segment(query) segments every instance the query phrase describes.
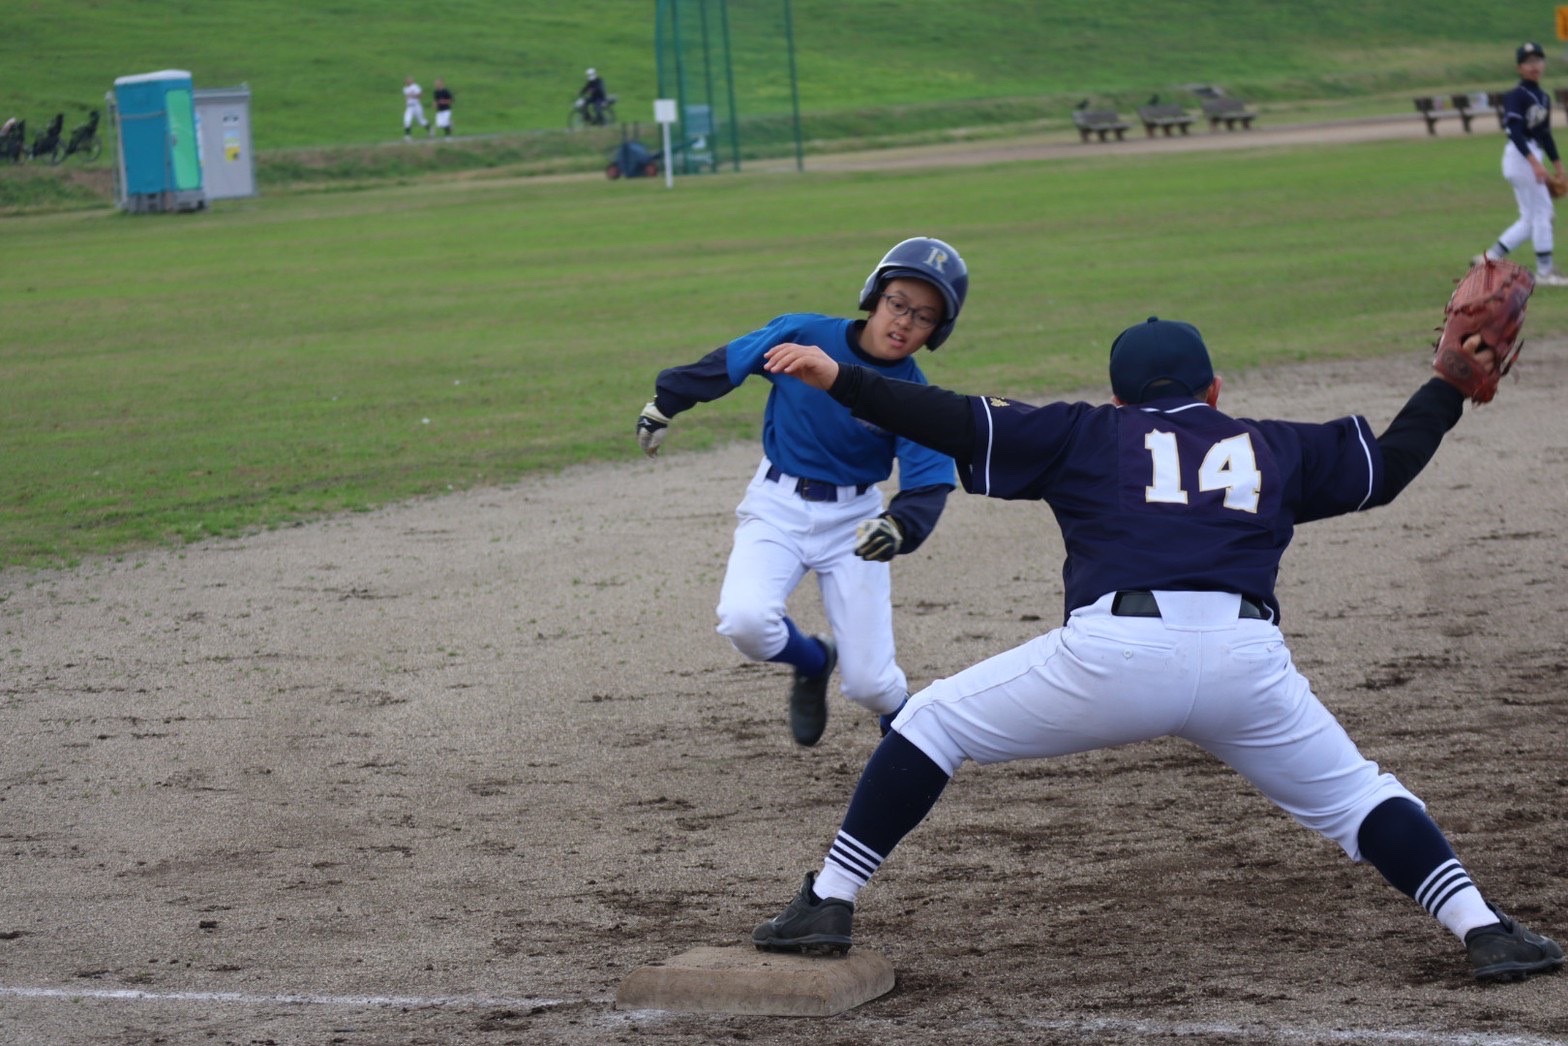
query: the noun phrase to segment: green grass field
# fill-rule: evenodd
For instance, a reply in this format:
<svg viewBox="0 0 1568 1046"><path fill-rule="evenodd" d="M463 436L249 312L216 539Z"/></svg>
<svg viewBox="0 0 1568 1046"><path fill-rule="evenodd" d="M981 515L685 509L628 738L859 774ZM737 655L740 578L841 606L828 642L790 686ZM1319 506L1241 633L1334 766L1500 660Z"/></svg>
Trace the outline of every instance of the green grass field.
<svg viewBox="0 0 1568 1046"><path fill-rule="evenodd" d="M0 40L0 114L25 116L36 130L57 110L75 118L101 101L118 76L175 68L192 71L198 88L250 84L257 149L394 141L400 130L403 76L415 75L429 92L433 78L444 76L458 96L458 127L470 135L560 129L586 66L597 66L621 100L623 119L649 121L657 89L654 0L585 0L569 5L509 0L450 0L437 6L346 0L306 6L287 0L217 0L149 6L144 0L55 0L9 6ZM1312 5L1243 3L1238 0L1127 0L1115 5L1059 0L850 0L791 0L801 100L812 136L835 114L864 109L874 123L892 109L979 99L1022 99L1063 110L1085 94L1126 103L1197 82L1217 82L1253 100L1341 97L1371 92L1502 86L1512 79L1511 49L1521 38L1551 39L1551 5L1501 7L1467 0L1320 0ZM729 0L737 89L742 112L785 112L790 106L777 0ZM965 108L962 119L988 118Z"/></svg>
<svg viewBox="0 0 1568 1046"><path fill-rule="evenodd" d="M12 217L3 224L11 263L0 272L7 336L0 348L5 435L0 442L0 564L46 566L144 545L226 534L480 484L510 484L538 470L597 460L634 461L632 424L660 368L686 361L786 310L850 311L867 270L887 246L910 233L941 235L961 247L973 271L972 295L953 341L923 361L934 381L968 391L1046 392L1099 384L1111 335L1152 312L1198 323L1226 371L1268 362L1395 353L1418 375L1452 280L1514 213L1495 168L1500 138L1491 134L1350 147L1166 155L1134 165L1101 150L1064 162L883 174L750 175L639 181L496 179L233 201L196 215L132 217L100 212ZM680 418L668 446L673 455L756 433L765 384L758 381ZM1568 329L1568 307L1544 292L1531 307L1532 335Z"/></svg>

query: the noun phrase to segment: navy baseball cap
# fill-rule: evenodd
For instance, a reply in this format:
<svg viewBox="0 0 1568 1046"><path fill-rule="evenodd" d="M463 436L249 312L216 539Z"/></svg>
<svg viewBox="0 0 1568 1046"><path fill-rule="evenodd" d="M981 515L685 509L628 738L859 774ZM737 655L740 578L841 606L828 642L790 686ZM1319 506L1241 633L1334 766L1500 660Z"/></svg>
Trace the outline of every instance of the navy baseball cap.
<svg viewBox="0 0 1568 1046"><path fill-rule="evenodd" d="M1516 64L1521 64L1530 58L1535 57L1545 58L1545 52L1541 45L1535 42L1525 42L1516 49Z"/></svg>
<svg viewBox="0 0 1568 1046"><path fill-rule="evenodd" d="M1161 395L1177 395L1183 393L1195 397L1213 382L1214 374L1206 346L1198 330L1190 324L1150 317L1146 322L1129 327L1118 335L1111 348L1109 371L1113 391L1118 399L1129 404L1145 402L1152 385L1165 380L1180 388L1160 391Z"/></svg>

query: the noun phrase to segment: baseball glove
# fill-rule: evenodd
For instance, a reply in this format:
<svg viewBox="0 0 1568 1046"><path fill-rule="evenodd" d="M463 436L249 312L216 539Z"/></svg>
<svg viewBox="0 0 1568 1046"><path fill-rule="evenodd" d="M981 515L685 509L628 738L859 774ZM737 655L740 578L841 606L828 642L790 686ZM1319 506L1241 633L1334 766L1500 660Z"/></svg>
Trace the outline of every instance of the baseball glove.
<svg viewBox="0 0 1568 1046"><path fill-rule="evenodd" d="M1555 199L1568 195L1568 177L1554 173L1547 174L1546 184L1550 196Z"/></svg>
<svg viewBox="0 0 1568 1046"><path fill-rule="evenodd" d="M1508 261L1486 259L1477 263L1459 281L1445 309L1445 320L1434 352L1433 367L1438 375L1478 404L1492 401L1501 377L1509 372L1522 347L1519 337L1530 295L1535 287L1534 277L1528 270Z"/></svg>

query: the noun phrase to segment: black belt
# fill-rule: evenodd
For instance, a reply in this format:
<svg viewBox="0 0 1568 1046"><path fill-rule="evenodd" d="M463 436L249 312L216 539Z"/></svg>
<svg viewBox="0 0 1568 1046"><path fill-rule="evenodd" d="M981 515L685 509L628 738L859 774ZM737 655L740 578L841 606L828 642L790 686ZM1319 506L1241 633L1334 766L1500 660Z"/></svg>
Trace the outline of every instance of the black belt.
<svg viewBox="0 0 1568 1046"><path fill-rule="evenodd" d="M1126 590L1115 593L1110 611L1114 616L1161 618L1157 602L1152 592L1145 590ZM1237 619L1272 620L1272 614L1267 606L1247 596L1241 596Z"/></svg>
<svg viewBox="0 0 1568 1046"><path fill-rule="evenodd" d="M794 492L804 500L815 502L837 502L840 488L835 484L804 478L796 478ZM784 476L777 466L770 466L765 475L768 481L779 482ZM857 495L864 494L873 484L857 484L854 489Z"/></svg>

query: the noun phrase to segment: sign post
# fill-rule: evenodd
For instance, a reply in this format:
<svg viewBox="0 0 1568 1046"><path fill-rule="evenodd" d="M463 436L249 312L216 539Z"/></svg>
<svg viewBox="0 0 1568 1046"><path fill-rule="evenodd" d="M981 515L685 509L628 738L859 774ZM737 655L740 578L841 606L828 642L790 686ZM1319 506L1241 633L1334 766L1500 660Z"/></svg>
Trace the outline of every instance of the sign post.
<svg viewBox="0 0 1568 1046"><path fill-rule="evenodd" d="M654 104L654 114L656 122L660 124L662 133L663 163L667 188L673 188L673 160L671 140L671 126L677 120L677 99L655 99Z"/></svg>

